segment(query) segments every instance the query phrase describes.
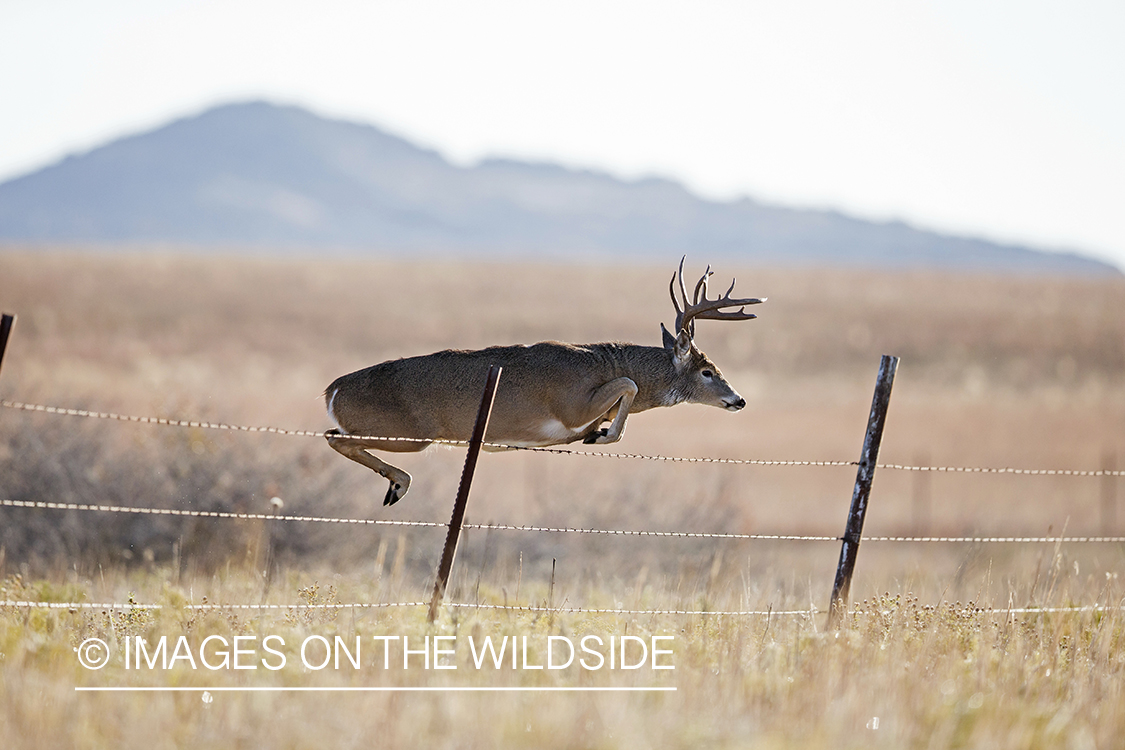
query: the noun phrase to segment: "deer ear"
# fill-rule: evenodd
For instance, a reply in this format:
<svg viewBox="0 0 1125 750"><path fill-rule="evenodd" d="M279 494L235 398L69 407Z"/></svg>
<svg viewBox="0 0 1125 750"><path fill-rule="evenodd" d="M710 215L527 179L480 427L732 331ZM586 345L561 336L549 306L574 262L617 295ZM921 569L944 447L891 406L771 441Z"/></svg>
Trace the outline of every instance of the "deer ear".
<svg viewBox="0 0 1125 750"><path fill-rule="evenodd" d="M662 339L664 348L670 350L675 348L676 339L664 326L661 322Z"/></svg>
<svg viewBox="0 0 1125 750"><path fill-rule="evenodd" d="M674 340L672 348L676 362L681 365L690 362L693 343L690 333L686 329L680 331Z"/></svg>

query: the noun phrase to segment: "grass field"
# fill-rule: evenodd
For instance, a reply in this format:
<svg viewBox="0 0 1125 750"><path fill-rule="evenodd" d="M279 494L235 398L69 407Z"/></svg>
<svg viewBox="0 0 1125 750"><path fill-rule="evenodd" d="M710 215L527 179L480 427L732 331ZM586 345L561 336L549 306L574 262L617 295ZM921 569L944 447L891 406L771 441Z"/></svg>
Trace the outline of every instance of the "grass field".
<svg viewBox="0 0 1125 750"><path fill-rule="evenodd" d="M0 507L2 600L161 603L162 609L126 612L0 609L0 730L23 746L418 747L1113 747L1124 730L1122 612L1008 613L1013 608L1122 604L1123 545L864 543L851 593L857 607L840 629L826 630L825 609L839 547L831 543L635 537L469 530L462 541L449 598L456 603L642 610L822 610L812 616L635 615L449 608L435 627L425 623L425 607L301 608L286 605L414 602L427 599L443 536L442 529L181 518ZM546 340L659 342L659 322L672 323L666 283L676 259L640 268L580 265L235 258L168 254L70 253L9 249L0 255L0 307L20 315L0 376L0 398L121 413L313 430L329 427L319 394L335 376L389 358L438 350ZM1125 465L1125 282L1119 279L1055 279L718 267L744 294L771 297L750 323L701 323L697 339L749 403L738 415L690 405L633 415L618 451L639 454L848 462L858 457L880 353L902 356L881 456L885 463L1086 470ZM384 480L334 454L320 439L129 424L0 409L0 493L5 499L263 513L280 496L287 514L446 522L464 454L446 448L400 457L416 481L404 502L383 509ZM483 456L469 505L469 522L624 529L839 535L845 522L855 467L771 467L586 458L516 452ZM1083 535L1125 532L1121 480L1087 477L881 471L876 476L867 534ZM197 649L207 636L263 638L273 633L291 648L313 636L362 643L362 668L307 669L293 652L282 669L124 669L123 648L136 635ZM528 636L530 666L543 663L548 638L671 636L673 669L476 669L470 639ZM212 692L204 703L203 688L280 687L667 687L675 692ZM452 670L383 668L380 636L424 637L453 636ZM82 669L73 649L96 636L115 654L104 670ZM75 693L75 686L189 686L183 693ZM209 603L278 604L276 611L197 611L184 606Z"/></svg>

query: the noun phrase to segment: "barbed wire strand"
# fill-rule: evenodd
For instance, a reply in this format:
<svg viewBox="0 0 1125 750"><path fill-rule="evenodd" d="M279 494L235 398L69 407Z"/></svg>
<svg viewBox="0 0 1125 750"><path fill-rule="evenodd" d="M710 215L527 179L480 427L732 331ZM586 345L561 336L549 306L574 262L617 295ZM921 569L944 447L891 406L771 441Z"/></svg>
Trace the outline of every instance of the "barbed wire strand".
<svg viewBox="0 0 1125 750"><path fill-rule="evenodd" d="M123 506L108 506L92 504L67 503L38 501L24 501L0 499L0 507L11 507L120 513L130 513L156 515L254 520L288 521L365 525L409 526L428 527L448 527L448 523L386 519L365 519L296 515L286 515L224 511L189 510Z"/></svg>
<svg viewBox="0 0 1125 750"><path fill-rule="evenodd" d="M0 406L24 411L156 425L304 437L325 438L324 431L295 430L275 427L236 425L198 420L184 420L160 417L137 416L0 400ZM499 443L483 443L488 448L592 457L658 461L677 463L698 463L788 467L792 466L827 467L857 466L858 461L832 461L745 459L706 457L684 457L572 449L552 447L516 446ZM1000 474L1040 476L1080 476L1084 477L1125 476L1125 470L1100 469L1094 470L1044 469L938 466L917 466L897 464L877 464L878 469L948 473ZM386 442L406 442L460 446L466 446L469 442L456 440L364 435L347 435L351 439Z"/></svg>
<svg viewBox="0 0 1125 750"><path fill-rule="evenodd" d="M285 428L237 425L196 420L182 420L170 418L137 416L34 404L4 400L0 400L0 406L25 411L136 423L200 429L209 429L288 436L326 438L325 431L294 430ZM858 464L854 461L802 461L659 456L601 451L579 451L562 448L522 446L485 442L483 446L504 450L515 450L567 455L688 463L716 463L773 466L853 466ZM347 434L348 439L387 442L406 442L445 445L456 447L466 447L469 441L459 440Z"/></svg>
<svg viewBox="0 0 1125 750"><path fill-rule="evenodd" d="M212 603L175 605L105 602L53 602L14 600L0 600L0 607L77 611L83 610L143 611L169 609L207 612L238 610L265 611L336 611L346 609L373 609L429 606L429 602L339 603L247 604L218 604ZM577 614L715 616L792 616L815 617L823 612L815 608L800 610L692 610L680 609L658 610L611 608L593 608L560 606L512 605L480 603L446 602L443 606L462 609L480 609L536 613ZM1058 607L986 607L972 606L964 608L979 614L1034 614L1116 612L1125 610L1125 606L1093 604ZM936 612L944 605L928 605L923 609ZM848 615L866 614L866 610L851 610Z"/></svg>
<svg viewBox="0 0 1125 750"><path fill-rule="evenodd" d="M408 607L429 606L429 602L291 604L197 604L174 605L126 603L0 601L0 607L82 610L104 610L139 611L168 609L182 609L192 611L217 611L238 610L271 611L291 610L304 611ZM734 616L775 615L779 616L816 615L817 610L768 610L752 611L730 610L646 610L611 608L555 607L528 605L508 605L485 603L468 603L446 602L442 605L453 608L517 611L534 613L578 614L661 615L705 615Z"/></svg>
<svg viewBox="0 0 1125 750"><path fill-rule="evenodd" d="M151 508L140 507L0 499L0 507L101 512L274 521L318 522L323 523L447 528L449 523L387 519L365 519L315 516ZM573 527L553 527L526 525L465 523L462 528L485 530L518 531L540 533L573 533L620 536L728 539L764 541L798 541L833 542L843 540L838 536L779 534L766 534L604 529ZM861 538L860 542L982 543L1125 543L1125 536L1037 536L1033 537L1003 536L947 536L925 537L899 536L869 536Z"/></svg>

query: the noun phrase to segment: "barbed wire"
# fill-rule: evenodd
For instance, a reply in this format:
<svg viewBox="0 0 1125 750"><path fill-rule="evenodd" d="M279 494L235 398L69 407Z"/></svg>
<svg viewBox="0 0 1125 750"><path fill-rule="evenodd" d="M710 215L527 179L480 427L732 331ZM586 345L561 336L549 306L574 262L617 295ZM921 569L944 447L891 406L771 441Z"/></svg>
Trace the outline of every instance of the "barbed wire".
<svg viewBox="0 0 1125 750"><path fill-rule="evenodd" d="M526 446L513 446L485 443L486 446L498 448L533 452L591 457L657 461L673 463L696 463L793 467L797 466L830 467L858 466L858 461L773 460L765 459L742 459L711 457L684 457L584 450L577 450L561 448Z"/></svg>
<svg viewBox="0 0 1125 750"><path fill-rule="evenodd" d="M266 426L249 426L205 421L128 415L27 403L0 399L0 406L17 410L146 424L201 429L209 429L288 436L326 438L325 431L296 430ZM686 457L571 449L556 447L515 446L502 443L484 442L485 447L498 449L591 457L657 461L676 463L698 463L788 467L833 467L858 466L858 461L840 461L748 459L710 457ZM876 469L947 473L1002 474L1040 476L1125 477L1125 470L1104 469L1090 470L1060 469L1030 469L1011 467L998 467L918 466L898 464L877 464ZM388 442L406 442L466 447L469 441L457 440L367 435L346 435L349 439Z"/></svg>
<svg viewBox="0 0 1125 750"><path fill-rule="evenodd" d="M428 605L428 602L403 602L348 604L339 603L333 604L302 603L288 604L188 604L178 605L148 604L132 602L121 603L113 602L44 602L9 600L0 601L0 607L8 606L15 607L78 610L109 610L140 611L170 609L183 609L191 611L253 610L257 611L280 610L332 610L348 608L383 608L408 607Z"/></svg>
<svg viewBox="0 0 1125 750"><path fill-rule="evenodd" d="M908 542L931 543L1083 543L1125 543L1125 536L1040 536L1036 537L988 536L977 537L971 536L941 536L921 537L899 536L863 536L859 542Z"/></svg>
<svg viewBox="0 0 1125 750"><path fill-rule="evenodd" d="M0 499L0 505L5 507L197 517L391 526L448 527L447 523L388 519L367 519L226 511L192 510ZM126 415L0 400L0 406L25 411L156 425L305 437L327 437L325 432L239 425L204 421ZM527 612L628 615L735 616L815 616L819 611L815 607L805 610L695 610L683 609L653 610L447 602L446 607ZM505 530L545 533L576 533L627 536L797 541L841 541L838 536L625 530L498 524L463 524L466 529ZM856 466L857 461L797 461L666 456L485 443L486 447L568 455L690 463L713 463L770 466ZM1073 537L869 536L860 541L876 542L1003 543L1125 543L1125 536ZM429 602L389 602L385 603L265 604L189 604L168 606L195 611L232 610L270 611L360 609L429 606ZM876 468L909 471L1056 476L1123 476L1125 470L1076 470L927 466L880 464ZM77 610L138 610L163 609L161 604L67 602L43 602L3 600L0 607L14 607ZM1093 604L1066 607L972 608L977 613L1024 614L1121 611L1125 607ZM389 442L435 443L456 446L468 446L468 441L380 436L348 435L352 439Z"/></svg>
<svg viewBox="0 0 1125 750"><path fill-rule="evenodd" d="M113 506L90 504L0 499L0 507L120 513L274 521L290 521L366 525L407 526L448 528L448 523L387 519L365 519L316 516L173 509L126 506ZM506 524L483 524L465 523L462 527L468 529L557 533L581 533L607 535L767 540L802 541L839 541L840 537L789 535L634 530L620 530L560 527L522 526Z"/></svg>
<svg viewBox="0 0 1125 750"><path fill-rule="evenodd" d="M126 506L109 506L105 505L0 499L0 507L12 507L120 513L131 513L155 515L220 518L250 520L289 521L366 525L411 526L448 528L448 523L387 519L366 519L297 515L288 515L223 511L190 510Z"/></svg>
<svg viewBox="0 0 1125 750"><path fill-rule="evenodd" d="M658 615L707 615L730 616L799 616L814 617L825 612L815 607L799 610L645 610L611 608L607 609L594 609L578 607L457 603L450 602L443 605L456 608L512 610L517 611L559 613ZM1065 613L1125 611L1125 605L1076 605L1064 607L983 607L973 606L968 608L977 613L1006 614ZM868 610L851 610L848 615L865 614ZM941 605L926 605L925 609L932 611L938 610Z"/></svg>
<svg viewBox="0 0 1125 750"><path fill-rule="evenodd" d="M328 611L416 607L429 606L430 602L330 603L253 604L229 603L212 603L167 605L131 602L52 602L21 600L0 600L0 607L77 611L82 610L144 611L168 609L206 612L212 611ZM797 610L748 610L591 608L566 606L532 605L515 605L484 603L446 602L442 605L450 608L560 614L715 616L814 617L824 612L815 607ZM1094 604L1056 607L984 607L970 605L964 608L978 614L999 614L1003 615L1114 612L1125 611L1125 606ZM943 606L959 606L946 602L938 605L927 605L922 609L935 612ZM867 614L871 610L850 610L846 616Z"/></svg>
<svg viewBox="0 0 1125 750"><path fill-rule="evenodd" d="M165 426L233 431L240 432L274 434L287 436L314 437L324 438L326 433L321 431L296 430L272 427L236 425L198 420L185 420L161 417L139 416L27 403L0 399L0 406L17 410L50 414ZM356 436L365 439L376 439L386 441L421 442L441 442L457 445L467 445L468 442L427 440L423 439L367 436Z"/></svg>
<svg viewBox="0 0 1125 750"><path fill-rule="evenodd" d="M546 533L576 533L625 536L639 536L757 540L800 541L840 541L842 537L834 536L737 533L727 532L696 532L641 530L622 530L570 527L550 527L526 525L494 524L466 524L462 527L490 530L504 530Z"/></svg>
<svg viewBox="0 0 1125 750"><path fill-rule="evenodd" d="M448 528L448 523L389 519L364 519L354 518L176 509L0 499L0 507L82 511L251 520L310 522L360 525L401 526ZM468 529L546 533L571 533L620 536L724 539L763 541L796 541L833 542L842 540L841 536L781 534L766 534L645 530L629 530L480 523L464 523L463 528ZM860 542L943 543L1125 543L1125 536L864 536Z"/></svg>
<svg viewBox="0 0 1125 750"><path fill-rule="evenodd" d="M1125 476L1125 470L1100 469L1096 470L1044 469L1027 469L1008 467L995 468L979 467L916 466L896 464L877 464L876 468L881 469L924 472L973 473L1002 474L1049 476L1087 476L1091 477L1114 476Z"/></svg>
<svg viewBox="0 0 1125 750"><path fill-rule="evenodd" d="M290 610L305 611L356 609L368 609L429 606L430 602L346 603L245 604L216 604L212 603L172 605L138 603L45 602L6 600L0 602L0 607L34 608L68 610L103 610L136 611L159 610L167 608L194 611L225 611L229 610L272 611ZM589 608L564 606L508 605L501 604L444 602L443 606L462 609L480 609L514 611L533 613L576 614L663 615L778 616L817 615L817 610L671 610L652 610L613 608Z"/></svg>
<svg viewBox="0 0 1125 750"><path fill-rule="evenodd" d="M26 403L16 401L0 400L0 406L25 411L136 423L200 429L209 429L288 436L325 438L327 434L323 431L297 430L265 426L250 426L194 420L184 420L161 417L147 417ZM708 457L680 457L585 450L581 451L563 448L526 446L515 446L503 443L483 442L483 446L496 449L611 458L649 460L683 463L716 463L771 466L857 466L855 461L827 461L739 459ZM421 443L465 447L469 441L434 438L416 438L346 434L347 438L354 440Z"/></svg>

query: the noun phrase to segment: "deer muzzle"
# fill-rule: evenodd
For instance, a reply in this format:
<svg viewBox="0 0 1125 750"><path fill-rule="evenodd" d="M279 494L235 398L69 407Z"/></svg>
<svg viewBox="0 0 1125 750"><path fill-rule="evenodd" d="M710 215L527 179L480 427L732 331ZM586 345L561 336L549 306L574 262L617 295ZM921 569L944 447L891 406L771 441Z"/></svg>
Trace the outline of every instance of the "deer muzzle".
<svg viewBox="0 0 1125 750"><path fill-rule="evenodd" d="M742 409L746 406L746 402L744 398L736 394L733 398L724 400L724 408L732 412L736 412Z"/></svg>

